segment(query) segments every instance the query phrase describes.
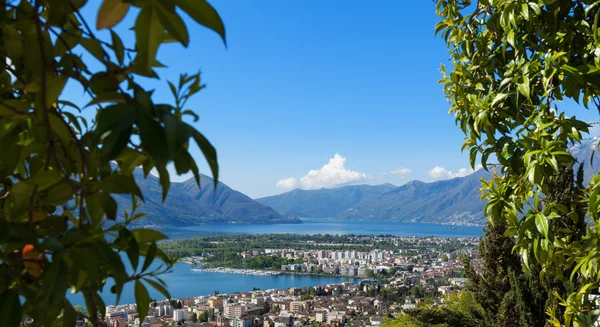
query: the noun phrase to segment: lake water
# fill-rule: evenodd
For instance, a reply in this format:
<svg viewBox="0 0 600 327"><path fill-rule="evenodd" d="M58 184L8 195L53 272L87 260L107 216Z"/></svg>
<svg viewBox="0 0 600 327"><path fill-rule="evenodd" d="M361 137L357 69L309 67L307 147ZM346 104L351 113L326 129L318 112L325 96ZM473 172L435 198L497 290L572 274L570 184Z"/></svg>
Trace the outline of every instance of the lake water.
<svg viewBox="0 0 600 327"><path fill-rule="evenodd" d="M298 234L348 234L414 236L423 237L427 236L446 237L478 237L482 235L482 227L466 227L430 224L381 222L346 222L327 220L306 220L301 224L253 225L212 225L162 229L171 239L177 239L230 233L241 234L291 233ZM176 298L206 295L211 294L215 291L222 293L229 293L252 290L254 287L262 289L299 287L320 285L357 280L353 279L323 276L288 275L274 276L260 276L206 272L194 272L190 270L190 265L185 263L177 263L174 268L173 272L162 277L168 285L171 295ZM135 303L133 284L128 284L123 291L120 303ZM102 296L107 305L115 303L116 297L108 291L112 283L109 282ZM77 294L68 296L74 304L83 304L83 298ZM162 298L161 294L148 287L152 298Z"/></svg>
<svg viewBox="0 0 600 327"><path fill-rule="evenodd" d="M330 234L334 235L349 234L376 235L416 236L421 237L431 236L442 237L478 237L483 235L482 227L452 226L448 225L394 222L349 222L330 220L304 220L302 224L249 225L235 225L227 224L192 226L165 229L160 230L173 239L189 238L197 236L206 236L229 233L238 234L258 234L281 233L304 234L314 235L315 234Z"/></svg>
<svg viewBox="0 0 600 327"><path fill-rule="evenodd" d="M192 297L213 294L216 290L220 293L230 293L246 291L250 291L254 288L267 289L284 289L294 287L313 286L338 283L348 281L356 282L356 279L322 276L292 275L268 276L262 276L208 272L191 272L191 265L186 263L176 263L172 273L161 276L167 284L171 295L175 298ZM135 303L133 283L125 285L121 298L120 303ZM102 296L106 304L115 304L116 296L108 291L113 282L109 281ZM78 294L74 295L69 294L68 298L75 304L84 305L83 297ZM152 298L160 299L165 298L160 293L148 286L148 290Z"/></svg>

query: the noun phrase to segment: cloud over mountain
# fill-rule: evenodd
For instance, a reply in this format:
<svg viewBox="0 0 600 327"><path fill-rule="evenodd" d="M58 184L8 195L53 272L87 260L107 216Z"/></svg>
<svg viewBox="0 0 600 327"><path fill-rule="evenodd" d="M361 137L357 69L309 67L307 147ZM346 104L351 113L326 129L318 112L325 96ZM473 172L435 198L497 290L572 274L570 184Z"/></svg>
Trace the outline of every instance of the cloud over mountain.
<svg viewBox="0 0 600 327"><path fill-rule="evenodd" d="M295 187L297 182L296 178L292 177L291 178L287 178L277 181L276 186L277 188L290 189Z"/></svg>
<svg viewBox="0 0 600 327"><path fill-rule="evenodd" d="M345 168L346 158L337 153L333 157L329 159L329 162L317 170L310 170L309 173L300 179L300 184L303 189L317 189L327 187L332 187L368 179L368 175L366 173L362 173L350 170Z"/></svg>
<svg viewBox="0 0 600 327"><path fill-rule="evenodd" d="M333 157L329 159L329 162L318 169L309 171L305 176L299 178L299 181L294 177L287 178L277 181L276 187L286 189L296 188L297 184L300 188L309 190L316 189L333 187L343 185L368 179L369 175L368 174L346 169L345 164L346 158L337 153Z"/></svg>
<svg viewBox="0 0 600 327"><path fill-rule="evenodd" d="M429 171L427 174L436 180L442 180L454 178L459 177L464 177L469 175L482 168L481 165L477 165L474 170L470 168L460 168L457 172L453 172L443 167L436 166Z"/></svg>

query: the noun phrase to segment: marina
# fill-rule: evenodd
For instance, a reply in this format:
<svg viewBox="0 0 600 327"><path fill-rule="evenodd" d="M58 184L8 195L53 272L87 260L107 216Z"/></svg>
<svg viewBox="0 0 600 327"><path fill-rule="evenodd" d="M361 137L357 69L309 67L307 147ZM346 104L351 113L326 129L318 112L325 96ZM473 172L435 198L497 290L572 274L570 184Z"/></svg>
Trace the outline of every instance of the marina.
<svg viewBox="0 0 600 327"><path fill-rule="evenodd" d="M239 274L246 275L263 276L276 276L283 275L283 272L279 271L266 271L262 270L242 269L229 268L219 267L214 268L191 268L191 271L196 272L209 272L216 273Z"/></svg>

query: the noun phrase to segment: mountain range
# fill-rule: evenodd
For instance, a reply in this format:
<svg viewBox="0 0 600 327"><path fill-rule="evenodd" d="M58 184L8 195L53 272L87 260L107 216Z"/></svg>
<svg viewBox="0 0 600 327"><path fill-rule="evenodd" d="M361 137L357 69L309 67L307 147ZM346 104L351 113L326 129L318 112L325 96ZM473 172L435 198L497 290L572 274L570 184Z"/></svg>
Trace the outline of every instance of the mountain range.
<svg viewBox="0 0 600 327"><path fill-rule="evenodd" d="M286 217L267 206L260 203L220 182L215 189L213 185L214 181L211 177L201 174L200 178L201 184L199 188L193 178L179 183L172 182L168 196L163 204L162 199L162 191L158 178L150 174L145 179L141 170L137 169L133 174L144 196L145 201L138 211L146 213L146 217L139 220L137 224L160 226L183 226L209 224L251 224L296 223L300 221L296 218ZM114 195L120 209L131 209L131 198L127 195Z"/></svg>
<svg viewBox="0 0 600 327"><path fill-rule="evenodd" d="M298 189L278 195L261 198L256 200L285 215L304 218L330 218L338 220L367 221L391 221L433 223L464 225L485 225L485 219L482 213L485 203L480 200L481 195L479 191L481 178L488 179L492 177L492 173L481 169L468 176L427 183L415 180L398 187L389 184L377 185L360 185L308 191ZM595 161L589 160L596 149L598 138L589 138L569 149L579 163L583 163L586 184L600 167L600 156Z"/></svg>
<svg viewBox="0 0 600 327"><path fill-rule="evenodd" d="M147 213L147 217L140 220L140 224L160 226L178 226L225 223L232 224L250 224L299 223L301 218L330 218L338 220L367 221L388 221L434 223L465 225L482 225L486 223L482 211L485 203L479 200L481 195L479 191L481 178L489 179L492 173L483 170L479 170L467 176L433 182L411 181L399 187L391 184L371 185L351 185L328 189L307 190L297 189L282 194L260 198L254 200L220 182L213 188L213 178L201 174L201 186L197 186L194 179L179 183L172 183L167 200L163 204L159 179L151 175L144 179L142 171L137 169L134 173L139 186L145 196L145 202L140 211ZM600 166L600 156L594 163L590 159L599 139L587 139L569 149L576 159L584 164L585 178L587 183ZM115 195L120 208L131 208L130 197L123 195Z"/></svg>
<svg viewBox="0 0 600 327"><path fill-rule="evenodd" d="M479 200L480 179L490 177L492 173L480 170L468 176L428 183L416 180L407 183L399 187L388 184L371 186L367 185L346 186L332 189L323 189L310 191L302 190L296 190L278 195L257 199L257 201L266 205L285 215L304 218L332 218L338 220L369 221L394 221L480 225L485 221L482 212L484 203Z"/></svg>

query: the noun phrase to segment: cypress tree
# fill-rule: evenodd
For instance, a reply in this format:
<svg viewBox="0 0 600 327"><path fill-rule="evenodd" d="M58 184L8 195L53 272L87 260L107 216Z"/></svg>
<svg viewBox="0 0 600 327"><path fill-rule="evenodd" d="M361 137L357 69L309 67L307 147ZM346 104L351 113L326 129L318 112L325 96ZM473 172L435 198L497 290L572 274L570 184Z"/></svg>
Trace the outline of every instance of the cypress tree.
<svg viewBox="0 0 600 327"><path fill-rule="evenodd" d="M476 273L470 261L464 256L465 275L470 280L467 289L475 294L476 299L486 311L487 325L502 327L544 327L547 320L546 311L549 307L561 314L563 309L551 293L567 294L575 289L575 285L565 273L570 270L566 265L552 271L543 271L539 265L531 265L530 271L525 271L519 257L512 251L514 240L505 236L506 225L489 223L484 232L479 251L482 262L482 271L480 275ZM561 230L576 231L570 235L571 239L580 239L585 233L586 226L585 219L586 206L582 201L584 177L583 166L580 164L576 176L572 165L556 173L548 184L543 203L538 210L542 211L547 204L554 203L565 208L563 215L551 221L553 230L556 236L563 237Z"/></svg>
<svg viewBox="0 0 600 327"><path fill-rule="evenodd" d="M579 164L576 176L572 165L567 167L561 171L556 173L550 181L545 203L554 203L564 208L563 212L558 218L551 220L552 229L556 237L566 238L570 242L579 240L585 235L586 229L585 215L587 208L585 204L582 200L584 197L584 175L583 164ZM558 299L552 295L553 291L559 294L568 294L575 290L577 285L577 281L571 281L568 271L572 270L571 264L564 260L561 266L554 267L546 272L541 277L541 283L546 294L545 308L551 308L555 311L557 316L562 316L564 312L564 307L558 304Z"/></svg>

